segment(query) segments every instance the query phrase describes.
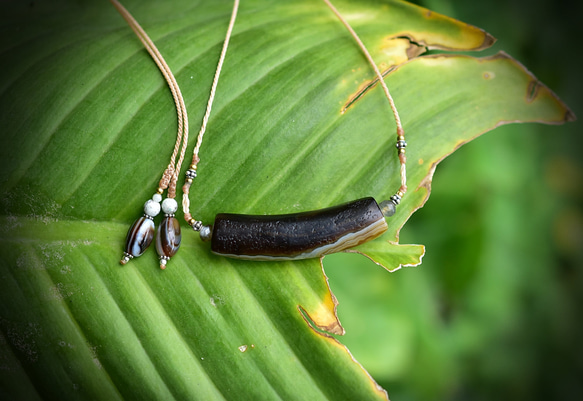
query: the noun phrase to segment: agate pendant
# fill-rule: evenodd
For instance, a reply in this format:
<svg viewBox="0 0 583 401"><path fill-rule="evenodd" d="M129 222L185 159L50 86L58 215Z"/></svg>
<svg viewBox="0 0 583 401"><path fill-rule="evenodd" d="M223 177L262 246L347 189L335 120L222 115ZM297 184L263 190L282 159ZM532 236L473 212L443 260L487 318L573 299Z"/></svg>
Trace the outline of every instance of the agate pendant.
<svg viewBox="0 0 583 401"><path fill-rule="evenodd" d="M388 229L384 214L372 196L324 209L283 215L258 215L218 214L215 219L211 235L211 249L213 253L231 258L268 261L281 260L293 260L313 258L320 258L325 255L343 251L378 237Z"/></svg>
<svg viewBox="0 0 583 401"><path fill-rule="evenodd" d="M165 216L160 224L156 237L156 248L160 258L160 268L165 269L168 260L176 254L180 246L181 240L181 231L179 221L173 216L169 216Z"/></svg>
<svg viewBox="0 0 583 401"><path fill-rule="evenodd" d="M154 236L155 226L153 220L147 216L142 216L135 221L128 231L126 239L126 243L124 251L124 255L120 262L120 263L125 265L131 258L141 256L151 243Z"/></svg>

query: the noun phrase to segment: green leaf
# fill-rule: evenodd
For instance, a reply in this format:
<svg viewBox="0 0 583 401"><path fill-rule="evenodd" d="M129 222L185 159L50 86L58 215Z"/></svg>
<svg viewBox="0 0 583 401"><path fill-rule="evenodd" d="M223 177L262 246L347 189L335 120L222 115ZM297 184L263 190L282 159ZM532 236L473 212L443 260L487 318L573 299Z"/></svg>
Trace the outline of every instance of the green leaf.
<svg viewBox="0 0 583 401"><path fill-rule="evenodd" d="M156 188L174 142L177 121L171 95L159 71L123 20L107 2L96 1L79 4L2 2L0 125L4 128L0 146L0 187L2 192L0 330L3 395L14 398L103 399L383 399L387 395L331 334L344 332L336 316L336 303L318 260L278 263L235 261L213 255L185 225L182 248L165 271L159 271L153 249L123 268L118 265L126 230ZM195 216L209 223L217 212L285 213L318 208L364 196L386 199L399 187L393 118L382 94L374 85L373 74L347 32L323 3L304 0L276 3L257 0L242 3L202 150L197 179L191 193ZM423 247L397 244L399 231L410 215L426 201L435 165L462 144L503 123L522 121L558 123L574 118L564 104L513 59L504 53L485 58L445 55L418 57L425 49L480 50L494 41L481 30L400 1L372 1L337 3L340 10L361 35L379 65L389 71L386 78L400 111L408 141L408 192L384 237L356 249L391 270L420 263ZM127 2L126 6L155 41L176 76L187 103L191 132L197 133L231 8L231 2Z"/></svg>

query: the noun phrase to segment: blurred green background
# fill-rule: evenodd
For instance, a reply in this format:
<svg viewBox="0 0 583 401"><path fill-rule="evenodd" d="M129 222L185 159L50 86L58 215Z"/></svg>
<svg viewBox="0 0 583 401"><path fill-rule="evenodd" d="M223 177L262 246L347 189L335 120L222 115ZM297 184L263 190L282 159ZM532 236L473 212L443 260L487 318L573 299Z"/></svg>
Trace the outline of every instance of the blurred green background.
<svg viewBox="0 0 583 401"><path fill-rule="evenodd" d="M561 126L519 124L505 125L464 146L438 166L433 182L431 197L425 207L415 213L402 231L400 243L425 243L427 252L421 266L403 269L391 274L359 255L343 254L326 257L325 264L331 287L340 302L339 315L347 334L340 339L395 401L428 400L583 400L583 390L583 180L581 122ZM530 1L522 0L478 2L459 0L428 0L415 3L483 28L499 40L484 56L503 50L516 58L562 98L579 118L583 118L580 50L582 4L557 1Z"/></svg>

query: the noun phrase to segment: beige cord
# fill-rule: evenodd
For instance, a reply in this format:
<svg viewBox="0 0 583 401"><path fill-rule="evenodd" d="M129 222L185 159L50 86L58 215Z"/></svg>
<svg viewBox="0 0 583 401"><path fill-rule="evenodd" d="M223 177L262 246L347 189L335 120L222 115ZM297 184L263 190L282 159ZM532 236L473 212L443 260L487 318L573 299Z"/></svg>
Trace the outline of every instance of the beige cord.
<svg viewBox="0 0 583 401"><path fill-rule="evenodd" d="M109 0L126 21L143 44L160 70L167 82L175 102L178 119L177 139L168 165L159 183L158 193L161 193L168 188L168 197L174 198L176 194L176 184L188 143L188 118L184 100L177 82L169 67L153 42L139 24L125 8L116 0ZM180 150L180 154L178 162L175 160ZM182 142L182 148L179 147Z"/></svg>
<svg viewBox="0 0 583 401"><path fill-rule="evenodd" d="M404 131L401 122L397 108L382 75L367 49L356 33L350 25L333 5L329 0L323 0L345 26L357 43L367 59L371 66L374 70L388 100L394 116L397 128L397 143L401 142L405 143ZM406 182L406 159L404 146L399 149L400 170L401 186L397 194L401 197L404 195L407 189Z"/></svg>
<svg viewBox="0 0 583 401"><path fill-rule="evenodd" d="M219 78L224 61L237 14L239 4L239 0L235 0L231 17L228 27L220 56L215 73L207 105L206 112L205 112L200 130L198 134L196 146L193 151L193 162L196 161L196 163L192 163L195 167L199 160L198 155L211 111L212 105L214 99Z"/></svg>
<svg viewBox="0 0 583 401"><path fill-rule="evenodd" d="M198 155L211 111L220 75L228 47L229 42L236 19L239 4L239 0L235 0L233 6L232 12L225 38L213 80L206 109L193 153L190 169L187 173L187 177L183 189L183 197L182 204L185 220L196 229L200 229L202 224L193 219L189 209L190 207L189 192L193 177L196 171L197 165L200 160ZM192 178L189 174L193 174Z"/></svg>

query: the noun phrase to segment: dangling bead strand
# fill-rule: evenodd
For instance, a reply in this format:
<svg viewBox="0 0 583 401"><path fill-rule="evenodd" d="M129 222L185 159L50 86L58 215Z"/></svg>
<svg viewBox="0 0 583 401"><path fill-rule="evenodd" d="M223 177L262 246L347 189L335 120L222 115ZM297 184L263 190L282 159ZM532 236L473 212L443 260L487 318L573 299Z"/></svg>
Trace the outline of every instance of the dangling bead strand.
<svg viewBox="0 0 583 401"><path fill-rule="evenodd" d="M198 155L206 129L207 124L209 119L221 71L229 44L230 39L237 15L239 4L239 0L234 0L232 12L225 38L215 73L211 87L210 93L206 109L198 135L196 144L194 149L190 168L186 171L185 180L183 187L183 195L182 206L185 220L194 230L199 232L200 236L203 241L210 241L212 234L212 225L206 226L201 221L195 220L190 212L190 205L189 192L194 179L197 175L197 166L200 160Z"/></svg>
<svg viewBox="0 0 583 401"><path fill-rule="evenodd" d="M407 145L403 134L402 132L398 134L398 138L395 146L396 146L398 152L398 156L400 161L401 179L401 185L398 191L387 200L380 202L379 205L381 211L385 217L389 217L395 214L396 208L400 203L407 189L406 184L406 162L405 149Z"/></svg>
<svg viewBox="0 0 583 401"><path fill-rule="evenodd" d="M123 266L133 258L142 255L151 243L154 236L155 226L153 220L159 213L161 208L160 204L162 197L159 193L155 193L152 198L145 202L144 207L144 214L134 222L128 231L126 238L126 242L123 256L120 262Z"/></svg>
<svg viewBox="0 0 583 401"><path fill-rule="evenodd" d="M164 266L169 257L174 255L180 246L180 227L174 215L177 209L177 203L174 198L176 194L176 184L188 143L188 117L184 100L177 82L172 72L153 42L139 24L123 6L116 0L110 0L138 37L158 67L167 82L175 103L178 120L177 136L170 161L161 178L157 192L151 200L147 201L144 207L145 216L134 223L127 234L125 253L120 263L125 264L132 258L142 254L152 241L154 233L153 217L160 213L160 207L167 214L160 225L160 229L165 231L160 236L161 250L159 254L164 258ZM168 197L160 204L164 190L168 190Z"/></svg>
<svg viewBox="0 0 583 401"><path fill-rule="evenodd" d="M184 215L184 217L188 224L192 227L194 231L198 231L200 235L201 240L206 241L211 241L212 231L212 225L206 226L202 222L197 220L193 218L189 210L190 206L189 194L191 185L192 185L194 179L197 175L196 170L196 165L192 164L185 174L185 183L183 186L183 199L182 204Z"/></svg>

